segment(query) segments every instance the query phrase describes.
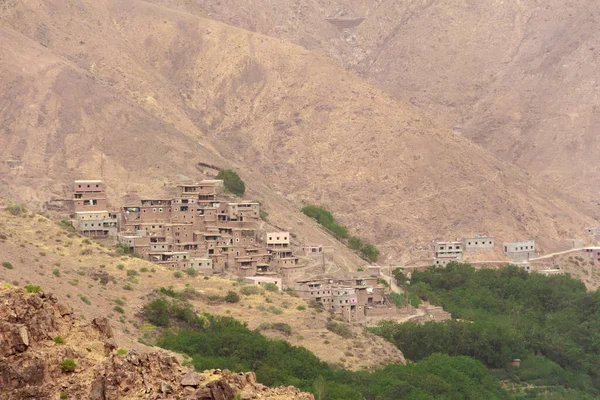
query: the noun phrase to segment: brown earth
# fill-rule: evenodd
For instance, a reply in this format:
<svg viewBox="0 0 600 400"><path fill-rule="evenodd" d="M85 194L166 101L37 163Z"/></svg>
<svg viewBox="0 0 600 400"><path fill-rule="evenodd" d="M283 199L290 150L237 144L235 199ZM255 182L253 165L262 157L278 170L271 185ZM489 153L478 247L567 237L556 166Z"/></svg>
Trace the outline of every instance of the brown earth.
<svg viewBox="0 0 600 400"><path fill-rule="evenodd" d="M262 331L269 337L277 336L295 345L303 346L325 361L335 363L351 369L370 369L392 363L404 363L404 356L394 345L357 327L353 327L354 338L345 339L329 331L325 327L329 314L324 312L320 313L309 307L306 301L288 294L266 292L260 295L242 296L239 303L210 302L204 299L210 295L224 296L230 291L239 291L241 285L235 281L214 277L207 279L185 275L181 278L175 278L172 270L136 258L116 256L114 252L94 242L69 233L47 218L33 213L15 217L3 210L0 203L0 262L9 261L14 268L8 269L0 266L0 281L19 287L30 284L41 286L44 291L53 293L59 302L69 305L73 311L73 317L84 323L95 318L108 317L112 325L115 343L120 347L146 353L149 348L137 341L151 342L158 332L155 326L144 324L140 314L156 288L172 286L177 290L190 288L205 296L195 298L190 301L199 313L207 312L217 315L227 315L247 323L250 329L255 329L262 323L288 323L292 330L291 335L285 336L273 331ZM123 313L118 311L117 305L122 302ZM274 307L279 309L280 314L272 313Z"/></svg>
<svg viewBox="0 0 600 400"><path fill-rule="evenodd" d="M394 96L424 111L489 150L501 159L522 166L537 179L554 183L579 194L597 205L600 194L600 137L597 133L600 111L596 108L599 90L597 67L600 35L597 29L600 5L594 0L554 1L519 0L489 3L465 0L443 1L423 1L309 0L302 3L276 0L195 0L184 2L169 0L150 1L179 8L250 30L285 39L327 56L348 69L373 82ZM365 17L364 21L354 29L341 30L325 20L332 17L350 18Z"/></svg>
<svg viewBox="0 0 600 400"><path fill-rule="evenodd" d="M435 125L425 116L350 73L333 66L327 59L294 45L182 12L134 0L78 2L77 7L65 0L49 3L9 0L2 3L0 34L7 39L0 41L0 83L5 89L0 94L0 144L6 161L0 167L3 195L43 206L48 199L67 197L71 178L102 178L108 183L110 200L117 206L127 194L152 196L183 177L200 178L197 162L237 169L251 189L248 197L263 200L276 225L288 227L306 241L326 242L325 235L297 211L305 201L327 205L356 234L377 244L384 252L383 262L408 260L413 249L426 247L434 237L452 238L477 233L493 234L498 241L535 237L541 251L553 250L561 238L582 236L582 228L595 223L586 205L549 185L538 185L519 169L496 160L491 154L458 135ZM336 261L351 268L361 261L337 244Z"/></svg>
<svg viewBox="0 0 600 400"><path fill-rule="evenodd" d="M58 301L55 295L44 292L28 293L22 289L0 287L0 387L0 400L31 398L42 400L52 400L60 398L100 400L111 399L137 399L142 398L150 400L167 399L210 400L254 399L287 400L315 400L312 394L300 392L292 387L269 388L257 383L254 373L243 373L233 374L229 371L213 370L197 373L190 367L182 367L173 355L163 351L140 353L116 348L110 323L106 317L94 318L90 324L73 316L70 307ZM66 360L71 360L72 364L68 369L63 366Z"/></svg>

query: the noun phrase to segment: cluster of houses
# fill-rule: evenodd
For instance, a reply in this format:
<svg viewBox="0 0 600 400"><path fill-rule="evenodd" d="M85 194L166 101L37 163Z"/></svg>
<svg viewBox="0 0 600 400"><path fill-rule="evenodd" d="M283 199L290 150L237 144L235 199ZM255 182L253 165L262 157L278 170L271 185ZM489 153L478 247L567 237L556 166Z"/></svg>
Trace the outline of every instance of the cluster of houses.
<svg viewBox="0 0 600 400"><path fill-rule="evenodd" d="M127 251L146 260L175 269L187 269L192 268L201 274L228 274L241 277L247 282L259 285L274 283L280 288L294 288L300 296L318 303L349 321L362 322L370 311L377 308L392 308L387 286L377 282L378 269L354 275L309 278L310 271L320 270L326 251L321 244L305 244L298 248L302 257L298 256L291 245L291 234L287 232L266 232L261 229L260 203L248 201L233 201L224 195L223 180L204 180L198 183L177 185L177 194L170 198L143 199L137 204L130 204L122 207L117 211L109 211L107 205L106 187L102 181L92 180L79 180L74 182L73 203L75 217L73 224L84 235L96 238L115 238L119 245Z"/></svg>
<svg viewBox="0 0 600 400"><path fill-rule="evenodd" d="M495 246L494 238L489 236L478 236L465 238L459 241L435 241L434 246L433 265L444 266L451 262L462 261L464 253L473 253L488 250L493 250ZM536 255L535 244L534 239L520 242L505 242L502 246L503 253L507 256L514 262L525 262Z"/></svg>

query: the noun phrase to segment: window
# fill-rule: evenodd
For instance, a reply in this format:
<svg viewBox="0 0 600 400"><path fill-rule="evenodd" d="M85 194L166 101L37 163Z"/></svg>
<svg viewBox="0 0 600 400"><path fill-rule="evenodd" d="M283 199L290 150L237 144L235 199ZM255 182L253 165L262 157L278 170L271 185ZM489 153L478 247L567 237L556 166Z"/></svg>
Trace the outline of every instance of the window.
<svg viewBox="0 0 600 400"><path fill-rule="evenodd" d="M159 208L159 212L162 213L163 212L163 208Z"/></svg>
<svg viewBox="0 0 600 400"><path fill-rule="evenodd" d="M153 212L156 213L157 209L156 211L156 208L153 208Z"/></svg>

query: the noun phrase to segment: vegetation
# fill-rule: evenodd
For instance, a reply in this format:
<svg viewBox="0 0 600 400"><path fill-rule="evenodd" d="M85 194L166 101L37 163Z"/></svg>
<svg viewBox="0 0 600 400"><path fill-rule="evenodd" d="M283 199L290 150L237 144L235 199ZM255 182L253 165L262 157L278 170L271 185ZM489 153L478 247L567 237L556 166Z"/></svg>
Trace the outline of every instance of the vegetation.
<svg viewBox="0 0 600 400"><path fill-rule="evenodd" d="M61 228L70 232L76 232L76 230L71 221L67 218L63 218L58 224Z"/></svg>
<svg viewBox="0 0 600 400"><path fill-rule="evenodd" d="M53 339L56 344L61 345L59 344L63 344L65 343L64 338L60 336L55 336L57 337L53 337L55 338Z"/></svg>
<svg viewBox="0 0 600 400"><path fill-rule="evenodd" d="M348 228L342 225L338 224L335 220L333 216L329 211L324 208L313 205L308 205L300 209L304 214L314 219L321 225L331 232L333 235L339 239L346 239L349 237Z"/></svg>
<svg viewBox="0 0 600 400"><path fill-rule="evenodd" d="M216 178L217 179L222 179L224 183L224 187L230 192L238 196L242 196L245 192L245 185L243 181L237 173L231 170L224 169L226 170L220 170Z"/></svg>
<svg viewBox="0 0 600 400"><path fill-rule="evenodd" d="M22 205L17 203L12 203L12 202L8 204L7 209L9 213L15 216L25 213L27 211L25 207L25 206Z"/></svg>
<svg viewBox="0 0 600 400"><path fill-rule="evenodd" d="M359 251L365 258L372 262L377 262L380 252L374 245L362 242L358 237L349 237L349 231L347 227L337 223L331 212L324 208L310 204L301 209L302 212L309 217L314 219L325 228L339 240L348 239L347 245L350 249Z"/></svg>
<svg viewBox="0 0 600 400"><path fill-rule="evenodd" d="M119 355L123 355L127 354L127 350L122 348L120 348L117 350L117 354Z"/></svg>
<svg viewBox="0 0 600 400"><path fill-rule="evenodd" d="M183 274L179 271L175 271L173 274L174 277L177 278L182 278L183 276Z"/></svg>
<svg viewBox="0 0 600 400"><path fill-rule="evenodd" d="M276 330L281 332L288 336L292 334L292 329L290 325L286 323L282 323L281 322L277 323L262 323L257 327L255 331L259 332L263 330Z"/></svg>
<svg viewBox="0 0 600 400"><path fill-rule="evenodd" d="M60 277L60 270L58 269L53 269L53 275L57 277Z"/></svg>
<svg viewBox="0 0 600 400"><path fill-rule="evenodd" d="M115 245L115 247L116 253L119 255L124 255L129 254L131 253L131 249L128 245L121 243L119 243Z"/></svg>
<svg viewBox="0 0 600 400"><path fill-rule="evenodd" d="M374 245L370 244L365 244L360 250L361 253L369 260L373 262L375 262L378 260L380 253L379 251Z"/></svg>
<svg viewBox="0 0 600 400"><path fill-rule="evenodd" d="M3 267L7 269L13 269L13 265L8 261L3 261L2 264Z"/></svg>
<svg viewBox="0 0 600 400"><path fill-rule="evenodd" d="M157 326L172 326L174 330L164 329L156 344L167 349L190 355L192 363L197 370L216 368L231 370L235 372L255 371L259 381L270 386L293 385L303 390L318 394L319 399L338 400L389 400L401 398L419 399L434 398L474 398L497 399L506 398L506 394L495 379L488 372L482 363L467 357L455 357L437 354L410 365L391 365L375 372L360 371L356 372L331 367L304 348L292 346L284 340L268 340L257 332L249 330L246 325L229 317L205 314L200 317L196 316L188 305L177 300L155 299L146 306L146 317ZM259 325L260 329L276 329L286 333L288 329L285 324Z"/></svg>
<svg viewBox="0 0 600 400"><path fill-rule="evenodd" d="M571 390L569 398L600 395L600 342L597 337L600 330L600 291L587 293L584 284L567 276L544 276L512 266L496 270L477 270L466 264L451 263L445 268L432 267L426 271L413 273L410 285L406 283L405 277L398 272L394 274L399 282L404 282L411 294L435 304L439 304L461 321L448 321L443 323L407 324L384 323L372 330L396 344L408 359L421 360L439 352L453 356L469 356L482 362L490 368L500 369L502 379L511 379L515 382L540 386L559 386ZM522 367L514 370L506 369L509 361L516 358L522 359Z"/></svg>
<svg viewBox="0 0 600 400"><path fill-rule="evenodd" d="M118 305L114 307L113 310L119 313L124 314L125 312L123 308L120 306Z"/></svg>
<svg viewBox="0 0 600 400"><path fill-rule="evenodd" d="M224 298L225 301L229 303L236 303L240 301L240 297L237 292L233 291L229 291L225 297Z"/></svg>
<svg viewBox="0 0 600 400"><path fill-rule="evenodd" d="M62 372L71 372L75 371L76 365L75 361L73 359L69 358L65 358L64 360L60 362L59 366Z"/></svg>
<svg viewBox="0 0 600 400"><path fill-rule="evenodd" d="M262 293L262 290L259 286L255 285L247 285L240 288L240 293L247 296L252 295L257 295Z"/></svg>
<svg viewBox="0 0 600 400"><path fill-rule="evenodd" d="M337 334L342 337L347 338L352 338L353 334L351 329L347 324L343 323L338 323L334 321L331 320L326 323L326 328L332 332Z"/></svg>
<svg viewBox="0 0 600 400"><path fill-rule="evenodd" d="M40 286L32 285L25 285L24 287L27 292L30 293L37 293L41 292L41 288Z"/></svg>
<svg viewBox="0 0 600 400"><path fill-rule="evenodd" d="M91 302L86 296L79 294L80 299L85 303L88 305L91 305Z"/></svg>
<svg viewBox="0 0 600 400"><path fill-rule="evenodd" d="M266 282L263 286L265 290L269 291L270 292L278 292L279 290L278 286L275 284L270 282Z"/></svg>
<svg viewBox="0 0 600 400"><path fill-rule="evenodd" d="M194 277L198 275L198 271L194 268L192 267L185 269L186 274L191 277Z"/></svg>

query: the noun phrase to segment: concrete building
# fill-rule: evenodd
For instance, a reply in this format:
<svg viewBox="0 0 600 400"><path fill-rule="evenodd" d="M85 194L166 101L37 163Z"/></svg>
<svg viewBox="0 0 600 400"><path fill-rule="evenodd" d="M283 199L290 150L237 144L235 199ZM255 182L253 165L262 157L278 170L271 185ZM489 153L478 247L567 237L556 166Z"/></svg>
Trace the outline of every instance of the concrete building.
<svg viewBox="0 0 600 400"><path fill-rule="evenodd" d="M461 261L463 257L463 242L436 241L434 244L434 257L433 261L434 265L440 266L444 266L451 262Z"/></svg>
<svg viewBox="0 0 600 400"><path fill-rule="evenodd" d="M507 242L503 243L503 252L513 261L519 262L528 260L536 255L535 248L535 242L532 238L532 240L523 241L519 242Z"/></svg>
<svg viewBox="0 0 600 400"><path fill-rule="evenodd" d="M475 252L483 250L490 250L494 248L494 238L489 236L482 236L476 235L478 236L467 238L463 238L462 242L463 244L463 252Z"/></svg>
<svg viewBox="0 0 600 400"><path fill-rule="evenodd" d="M594 227L592 228L588 228L587 231L588 235L595 236L600 236L600 227Z"/></svg>
<svg viewBox="0 0 600 400"><path fill-rule="evenodd" d="M588 247L583 249L583 252L584 256L593 261L595 261L600 262L600 247Z"/></svg>

